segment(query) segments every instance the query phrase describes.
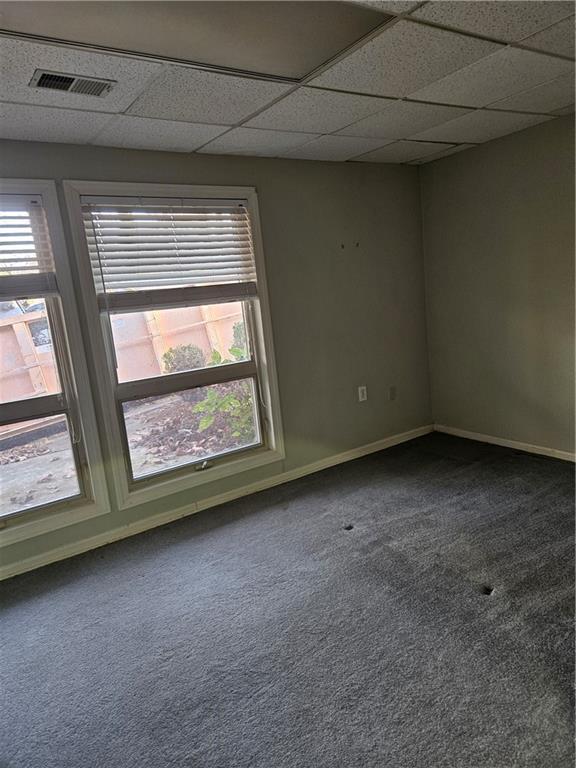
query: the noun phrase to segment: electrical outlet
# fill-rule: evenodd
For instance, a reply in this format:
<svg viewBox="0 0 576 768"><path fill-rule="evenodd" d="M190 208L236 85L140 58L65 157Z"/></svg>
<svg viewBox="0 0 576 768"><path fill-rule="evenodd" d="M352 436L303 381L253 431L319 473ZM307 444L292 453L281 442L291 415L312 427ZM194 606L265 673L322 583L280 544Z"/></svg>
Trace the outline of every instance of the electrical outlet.
<svg viewBox="0 0 576 768"><path fill-rule="evenodd" d="M393 385L389 387L389 400L392 401L396 400L397 394L397 389L396 385Z"/></svg>
<svg viewBox="0 0 576 768"><path fill-rule="evenodd" d="M366 385L360 385L362 386L358 386L358 402L363 402L367 400L367 389Z"/></svg>

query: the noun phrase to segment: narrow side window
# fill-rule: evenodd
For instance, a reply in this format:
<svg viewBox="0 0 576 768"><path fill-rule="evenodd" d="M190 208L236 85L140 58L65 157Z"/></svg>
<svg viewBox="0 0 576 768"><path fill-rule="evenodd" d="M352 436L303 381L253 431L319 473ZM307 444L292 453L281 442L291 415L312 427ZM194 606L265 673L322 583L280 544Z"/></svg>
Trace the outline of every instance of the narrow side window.
<svg viewBox="0 0 576 768"><path fill-rule="evenodd" d="M31 510L87 496L89 491L78 406L62 308L62 300L42 196L0 194L0 517L7 517Z"/></svg>

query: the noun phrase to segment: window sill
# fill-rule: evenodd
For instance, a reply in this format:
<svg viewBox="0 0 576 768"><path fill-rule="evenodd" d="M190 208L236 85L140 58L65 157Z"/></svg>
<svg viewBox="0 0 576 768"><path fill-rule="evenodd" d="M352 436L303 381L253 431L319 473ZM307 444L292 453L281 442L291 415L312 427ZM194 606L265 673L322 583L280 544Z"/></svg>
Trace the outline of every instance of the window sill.
<svg viewBox="0 0 576 768"><path fill-rule="evenodd" d="M146 486L130 490L127 486L125 494L118 504L118 510L127 509L183 491L195 488L255 469L283 461L285 457L283 450L261 449L249 454L214 466L202 471L191 470L187 474L176 477L163 478ZM78 502L42 510L32 510L29 515L25 513L0 519L0 548L50 533L56 530L85 521L99 515L113 512L109 507L91 502Z"/></svg>
<svg viewBox="0 0 576 768"><path fill-rule="evenodd" d="M136 484L131 488L126 486L119 502L119 509L127 509L183 491L193 489L218 480L236 475L274 463L283 461L285 457L284 451L277 449L257 449L249 454L220 463L201 471L195 471L191 466L189 471L176 477L166 477L159 476L157 480L151 479L144 483Z"/></svg>
<svg viewBox="0 0 576 768"><path fill-rule="evenodd" d="M62 504L45 509L38 509L20 513L17 515L0 518L0 547L6 547L21 541L47 534L58 529L84 521L102 514L106 514L111 511L107 506L84 500Z"/></svg>

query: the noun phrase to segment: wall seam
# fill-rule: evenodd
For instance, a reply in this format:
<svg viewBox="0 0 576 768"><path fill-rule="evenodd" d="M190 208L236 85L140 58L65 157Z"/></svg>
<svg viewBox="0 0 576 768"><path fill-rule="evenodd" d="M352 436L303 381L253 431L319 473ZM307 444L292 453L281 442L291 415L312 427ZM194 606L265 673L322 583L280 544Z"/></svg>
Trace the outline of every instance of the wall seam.
<svg viewBox="0 0 576 768"><path fill-rule="evenodd" d="M426 366L428 381L428 385L430 409L430 417L433 424L436 417L434 402L432 380L432 368L430 334L430 327L431 323L430 319L428 295L429 291L428 278L426 240L424 220L423 191L422 166L417 166L418 193L420 232L420 246L422 257L423 291L424 311L424 329L426 344Z"/></svg>

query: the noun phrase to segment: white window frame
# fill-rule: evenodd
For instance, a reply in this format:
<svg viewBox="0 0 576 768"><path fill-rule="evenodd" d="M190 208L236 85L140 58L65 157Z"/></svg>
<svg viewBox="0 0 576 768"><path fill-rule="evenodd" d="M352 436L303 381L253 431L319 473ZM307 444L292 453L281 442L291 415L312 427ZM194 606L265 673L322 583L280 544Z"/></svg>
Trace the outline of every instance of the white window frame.
<svg viewBox="0 0 576 768"><path fill-rule="evenodd" d="M90 336L90 342L96 374L99 402L107 434L110 454L108 460L116 503L121 510L270 464L283 461L285 456L279 397L258 205L257 193L255 187L176 185L145 183L66 180L63 184L74 248L77 259L82 301ZM173 476L169 474L158 474L134 482L130 478L122 431L123 427L116 409L115 384L101 328L101 315L96 294L82 217L81 200L82 196L108 196L154 198L237 199L245 201L250 215L258 286L257 311L253 312L254 343L261 397L264 402L261 429L268 433L265 445L217 459L199 473L192 464L178 468Z"/></svg>
<svg viewBox="0 0 576 768"><path fill-rule="evenodd" d="M47 223L52 249L64 323L63 340L67 348L76 398L70 407L77 410L80 422L78 426L82 434L81 469L84 495L53 502L49 504L19 511L0 519L2 545L6 546L111 511L98 434L98 429L76 303L76 298L56 188L54 181L30 179L0 179L0 193L7 195L21 195L41 197ZM17 408L29 410L30 418L34 418L34 398L18 401ZM56 401L61 396L55 394ZM52 332L59 332L52 327Z"/></svg>

